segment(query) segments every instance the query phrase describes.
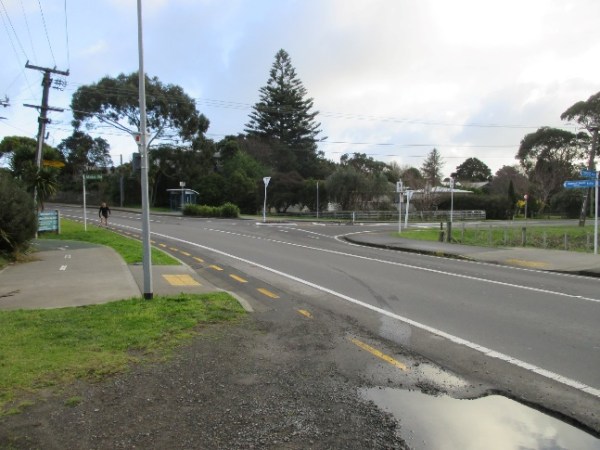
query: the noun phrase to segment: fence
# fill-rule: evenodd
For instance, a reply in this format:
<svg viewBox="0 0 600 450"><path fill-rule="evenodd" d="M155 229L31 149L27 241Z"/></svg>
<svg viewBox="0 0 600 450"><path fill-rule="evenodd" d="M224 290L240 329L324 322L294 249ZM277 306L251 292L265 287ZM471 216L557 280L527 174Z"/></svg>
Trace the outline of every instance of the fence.
<svg viewBox="0 0 600 450"><path fill-rule="evenodd" d="M398 222L398 211L327 211L319 213L318 218L326 220L334 220L348 222ZM413 211L408 213L408 220L411 222L445 222L450 220L450 211L442 210L436 211ZM485 220L486 214L484 210L455 210L452 214L453 221ZM316 212L281 213L276 215L286 217L317 218ZM401 218L404 222L406 213L403 210Z"/></svg>

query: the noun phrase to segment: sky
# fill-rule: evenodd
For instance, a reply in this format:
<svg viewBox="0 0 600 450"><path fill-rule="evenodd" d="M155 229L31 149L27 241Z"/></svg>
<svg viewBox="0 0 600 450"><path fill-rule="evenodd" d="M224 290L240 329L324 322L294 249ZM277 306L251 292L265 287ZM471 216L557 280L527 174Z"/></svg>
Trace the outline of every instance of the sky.
<svg viewBox="0 0 600 450"><path fill-rule="evenodd" d="M589 0L142 0L145 72L166 84L180 85L211 123L206 136L216 141L242 132L279 49L285 49L318 114L324 140L318 145L328 159L338 162L342 154L359 152L388 163L419 167L434 147L441 152L445 177L470 156L482 160L494 173L503 166L517 164L515 157L522 137L546 125L576 131L577 126L560 120L560 115L573 104L600 91L600 1ZM138 71L137 1L133 0L0 0L0 55L0 98L9 97L9 106L0 108L0 139L10 135L37 137L37 110L22 105L42 103L41 71L24 68L27 63L69 72L65 89L50 89L49 105L65 111L50 113L47 144L57 145L71 133L70 98L78 87L99 81L103 77ZM89 131L93 137L101 136L110 143L113 163L128 162L137 146L129 134L105 128Z"/></svg>

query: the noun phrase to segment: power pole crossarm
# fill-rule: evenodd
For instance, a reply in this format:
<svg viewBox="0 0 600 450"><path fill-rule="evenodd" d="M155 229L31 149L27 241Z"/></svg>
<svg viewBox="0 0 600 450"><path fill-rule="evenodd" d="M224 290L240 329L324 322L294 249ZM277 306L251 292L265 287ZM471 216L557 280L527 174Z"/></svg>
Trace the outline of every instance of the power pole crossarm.
<svg viewBox="0 0 600 450"><path fill-rule="evenodd" d="M25 105L23 106L32 107L40 110L40 115L38 119L38 136L36 152L36 165L38 172L41 167L42 154L45 132L45 127L49 120L47 117L47 111L57 111L62 112L63 110L59 108L53 108L48 105L49 92L52 82L51 74L57 74L67 76L69 75L69 71L61 71L54 68L47 68L31 65L27 62L25 68L42 71L43 73L42 85L43 89L42 101L41 106ZM34 186L34 202L37 209L37 190Z"/></svg>

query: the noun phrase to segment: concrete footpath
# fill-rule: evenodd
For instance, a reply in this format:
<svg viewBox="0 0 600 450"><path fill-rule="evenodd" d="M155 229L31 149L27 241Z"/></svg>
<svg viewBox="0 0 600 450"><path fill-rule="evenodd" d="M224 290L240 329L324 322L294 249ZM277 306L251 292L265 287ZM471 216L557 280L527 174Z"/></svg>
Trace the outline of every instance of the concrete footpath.
<svg viewBox="0 0 600 450"><path fill-rule="evenodd" d="M421 241L391 236L389 232L367 232L352 234L345 237L348 242L380 248L391 249L439 256L450 257L525 268L595 276L600 276L600 256L588 253L540 249L525 247L499 248L471 246L441 242Z"/></svg>
<svg viewBox="0 0 600 450"><path fill-rule="evenodd" d="M143 265L127 265L118 253L111 248L78 241L56 240L35 240L33 246L37 251L31 254L31 261L9 265L0 271L0 309L24 309L55 308L96 304L135 297L141 297L143 293ZM153 296L211 292L217 290L187 265L182 264L177 266L152 266Z"/></svg>

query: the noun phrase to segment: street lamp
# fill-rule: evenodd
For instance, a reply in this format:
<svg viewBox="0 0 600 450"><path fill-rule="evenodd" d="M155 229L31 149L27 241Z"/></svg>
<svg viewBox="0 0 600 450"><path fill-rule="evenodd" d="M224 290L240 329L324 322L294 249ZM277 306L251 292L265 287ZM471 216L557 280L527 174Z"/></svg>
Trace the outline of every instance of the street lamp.
<svg viewBox="0 0 600 450"><path fill-rule="evenodd" d="M264 186L264 196L263 215L263 223L267 222L266 221L266 214L267 194L267 187L270 181L271 177L265 177L263 178Z"/></svg>

